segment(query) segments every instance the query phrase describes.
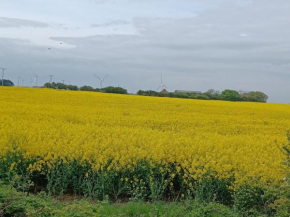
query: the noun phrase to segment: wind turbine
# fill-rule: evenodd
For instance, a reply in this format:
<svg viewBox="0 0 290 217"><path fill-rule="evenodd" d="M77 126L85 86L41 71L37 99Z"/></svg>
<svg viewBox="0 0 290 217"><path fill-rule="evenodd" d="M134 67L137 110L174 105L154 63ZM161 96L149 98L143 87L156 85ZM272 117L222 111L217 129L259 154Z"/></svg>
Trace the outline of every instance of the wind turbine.
<svg viewBox="0 0 290 217"><path fill-rule="evenodd" d="M35 80L35 84L36 88L37 86L38 77L42 76L46 76L44 75L38 75L35 73L34 72L30 66L30 70L31 70L35 77L34 82Z"/></svg>
<svg viewBox="0 0 290 217"><path fill-rule="evenodd" d="M32 77L30 80L30 86L33 87L33 85L34 79Z"/></svg>
<svg viewBox="0 0 290 217"><path fill-rule="evenodd" d="M2 69L2 86L4 86L4 75L6 69L7 71L7 68L1 68L0 69Z"/></svg>
<svg viewBox="0 0 290 217"><path fill-rule="evenodd" d="M35 84L36 88L37 87L37 83L38 79L39 76L34 73L33 73L35 76L35 80L34 78Z"/></svg>
<svg viewBox="0 0 290 217"><path fill-rule="evenodd" d="M102 90L102 86L103 82L105 79L109 74L108 73L105 77L101 78L99 77L95 74L94 73L95 77L97 77L100 81L100 86Z"/></svg>
<svg viewBox="0 0 290 217"><path fill-rule="evenodd" d="M52 77L55 75L48 75L50 78L49 82L51 85L52 81Z"/></svg>
<svg viewBox="0 0 290 217"><path fill-rule="evenodd" d="M161 74L161 84L157 89L158 91L161 87L161 90L165 90L163 89L167 88L163 83L163 79Z"/></svg>
<svg viewBox="0 0 290 217"><path fill-rule="evenodd" d="M35 80L35 85L37 88L38 77L44 76L46 75L38 75L34 73L33 73L35 77L34 82Z"/></svg>
<svg viewBox="0 0 290 217"><path fill-rule="evenodd" d="M21 86L19 85L20 83L20 78L22 81L22 85L24 81L24 80L20 75L18 78L18 86Z"/></svg>

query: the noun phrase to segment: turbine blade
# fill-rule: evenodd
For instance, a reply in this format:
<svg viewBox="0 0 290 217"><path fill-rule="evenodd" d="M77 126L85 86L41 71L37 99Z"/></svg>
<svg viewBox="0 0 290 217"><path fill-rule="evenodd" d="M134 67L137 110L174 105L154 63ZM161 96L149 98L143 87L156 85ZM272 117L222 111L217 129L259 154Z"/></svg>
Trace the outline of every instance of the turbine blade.
<svg viewBox="0 0 290 217"><path fill-rule="evenodd" d="M103 80L110 75L108 73L103 79Z"/></svg>
<svg viewBox="0 0 290 217"><path fill-rule="evenodd" d="M103 80L101 78L94 74L94 76L98 78L99 80Z"/></svg>

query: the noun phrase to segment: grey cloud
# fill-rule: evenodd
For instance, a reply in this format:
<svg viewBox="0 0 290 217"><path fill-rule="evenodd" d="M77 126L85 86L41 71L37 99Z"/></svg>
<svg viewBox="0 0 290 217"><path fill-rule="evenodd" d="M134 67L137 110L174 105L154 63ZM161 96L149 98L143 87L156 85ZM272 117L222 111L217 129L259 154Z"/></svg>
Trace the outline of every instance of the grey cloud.
<svg viewBox="0 0 290 217"><path fill-rule="evenodd" d="M133 25L138 29L140 35L94 35L86 37L52 37L53 40L75 45L75 48L65 50L53 49L48 53L47 49L36 47L30 48L27 44L13 45L6 49L6 55L2 59L14 59L27 65L31 63L36 70L44 74L54 73L56 79L69 78L71 82L80 85L88 84L94 86L98 86L98 81L94 80L93 74L111 74L106 81L106 85L119 85L124 86L133 92L139 89L156 89L159 85L159 75L163 74L164 81L169 90L180 89L191 89L205 91L211 88L222 90L228 88L248 90L258 90L266 92L270 97L270 101L283 102L290 102L289 94L290 70L290 30L288 26L290 22L289 1L278 0L279 3L270 1L250 1L246 4L239 4L243 1L215 0L216 5L210 9L202 11L196 16L180 19L169 18L139 17L132 20ZM123 25L121 20L114 23L105 23L104 26L117 25ZM247 34L247 37L241 37L241 34ZM24 53L31 53L25 56Z"/></svg>
<svg viewBox="0 0 290 217"><path fill-rule="evenodd" d="M0 28L18 27L27 27L44 28L50 26L46 23L35 21L22 19L14 18L0 17Z"/></svg>
<svg viewBox="0 0 290 217"><path fill-rule="evenodd" d="M92 27L102 27L115 26L126 25L130 24L130 22L121 20L116 20L114 21L109 22L102 24L92 24Z"/></svg>

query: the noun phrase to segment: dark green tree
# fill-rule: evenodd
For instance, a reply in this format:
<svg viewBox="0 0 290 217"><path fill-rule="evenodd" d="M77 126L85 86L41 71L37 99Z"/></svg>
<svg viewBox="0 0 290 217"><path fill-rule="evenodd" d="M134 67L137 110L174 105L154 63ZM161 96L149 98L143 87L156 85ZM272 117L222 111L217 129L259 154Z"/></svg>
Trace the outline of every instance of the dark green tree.
<svg viewBox="0 0 290 217"><path fill-rule="evenodd" d="M137 92L137 95L144 95L144 92L146 91L140 90Z"/></svg>
<svg viewBox="0 0 290 217"><path fill-rule="evenodd" d="M239 101L240 99L240 95L237 91L233 90L232 90L227 89L223 91L221 95L221 97L223 100L230 101Z"/></svg>
<svg viewBox="0 0 290 217"><path fill-rule="evenodd" d="M9 80L3 79L3 86L14 86L14 83L13 82ZM0 79L0 86L2 86L2 79Z"/></svg>
<svg viewBox="0 0 290 217"><path fill-rule="evenodd" d="M85 86L80 87L79 90L84 91L94 91L94 88L90 86L85 85Z"/></svg>
<svg viewBox="0 0 290 217"><path fill-rule="evenodd" d="M107 93L114 93L123 94L127 94L127 90L123 88L119 87L118 87L108 86L110 87L106 87L99 90L102 92Z"/></svg>
<svg viewBox="0 0 290 217"><path fill-rule="evenodd" d="M43 87L48 88L53 88L53 87L52 83L45 83Z"/></svg>
<svg viewBox="0 0 290 217"><path fill-rule="evenodd" d="M206 96L210 99L215 100L221 100L221 95L219 91L212 89L211 89L206 92L202 94Z"/></svg>
<svg viewBox="0 0 290 217"><path fill-rule="evenodd" d="M74 91L78 90L78 87L75 85L66 85L66 89L69 90L76 90Z"/></svg>
<svg viewBox="0 0 290 217"><path fill-rule="evenodd" d="M261 102L267 102L268 98L268 97L265 93L258 91L252 91L250 92L241 94L241 99L244 101Z"/></svg>

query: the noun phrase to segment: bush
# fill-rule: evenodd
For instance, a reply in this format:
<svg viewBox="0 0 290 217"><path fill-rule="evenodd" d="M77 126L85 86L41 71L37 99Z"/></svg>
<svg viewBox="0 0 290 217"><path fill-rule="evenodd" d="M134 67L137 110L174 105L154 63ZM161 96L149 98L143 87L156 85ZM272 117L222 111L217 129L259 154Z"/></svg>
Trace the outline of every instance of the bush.
<svg viewBox="0 0 290 217"><path fill-rule="evenodd" d="M269 194L267 195L265 187L261 187L252 185L244 185L237 189L237 190L234 197L234 204L235 208L239 210L242 213L248 216L251 214L256 213L262 213L269 214L273 213L273 209L268 205L275 200L275 195L271 195Z"/></svg>
<svg viewBox="0 0 290 217"><path fill-rule="evenodd" d="M43 191L37 195L29 195L24 193L18 192L13 187L9 186L2 185L0 188L0 216L51 216L68 217L75 216L90 217L94 217L98 216L99 205L95 204L92 204L87 201L82 200L78 201L68 202L60 202L55 200L51 197L47 196Z"/></svg>

